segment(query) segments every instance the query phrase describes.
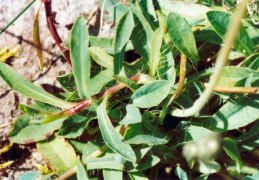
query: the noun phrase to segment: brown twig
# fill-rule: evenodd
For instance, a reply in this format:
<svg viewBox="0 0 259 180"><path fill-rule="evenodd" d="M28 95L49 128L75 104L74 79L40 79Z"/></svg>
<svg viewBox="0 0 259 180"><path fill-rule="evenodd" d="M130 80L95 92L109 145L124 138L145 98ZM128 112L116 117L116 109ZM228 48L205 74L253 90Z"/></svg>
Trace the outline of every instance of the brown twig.
<svg viewBox="0 0 259 180"><path fill-rule="evenodd" d="M45 6L46 17L48 26L52 36L54 39L56 43L59 47L60 49L63 53L66 59L69 63L71 66L70 52L68 47L64 44L59 35L54 24L55 20L54 21L53 14L51 4L51 0L42 0Z"/></svg>
<svg viewBox="0 0 259 180"><path fill-rule="evenodd" d="M255 94L259 94L259 87L233 87L219 86L215 86L214 89L214 91L218 92L227 93L246 93ZM204 84L205 89L208 85L208 83L204 83Z"/></svg>
<svg viewBox="0 0 259 180"><path fill-rule="evenodd" d="M181 92L184 85L184 83L186 75L186 65L187 57L183 54L181 55L180 68L180 75L179 82L178 86L176 90L170 99L167 105L167 107L169 107L173 100L178 97Z"/></svg>

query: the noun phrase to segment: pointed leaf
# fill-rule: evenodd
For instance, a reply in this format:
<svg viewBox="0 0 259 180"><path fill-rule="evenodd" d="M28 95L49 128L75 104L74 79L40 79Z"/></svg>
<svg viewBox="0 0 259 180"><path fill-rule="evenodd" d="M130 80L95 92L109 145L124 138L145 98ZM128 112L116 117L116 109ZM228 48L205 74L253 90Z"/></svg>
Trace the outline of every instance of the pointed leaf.
<svg viewBox="0 0 259 180"><path fill-rule="evenodd" d="M218 11L209 11L211 12L207 12L207 17L212 26L215 30L221 37L223 39L224 39L227 32L228 27L231 21L231 15L224 12ZM253 42L249 36L248 35L244 27L242 25L239 32L239 33L237 36L234 46L235 49L244 54L247 56L251 55L253 52L253 46L254 46Z"/></svg>
<svg viewBox="0 0 259 180"><path fill-rule="evenodd" d="M75 80L79 95L82 98L86 98L91 99L91 95L89 91L90 89L90 70L91 66L90 57L88 53L88 49L89 39L88 31L83 16L80 16L75 22L71 31L70 44L70 53Z"/></svg>
<svg viewBox="0 0 259 180"><path fill-rule="evenodd" d="M39 0L37 2L38 4L36 9L36 13L33 25L33 41L36 48L37 53L39 60L39 65L41 72L43 69L43 57L41 44L40 40L39 23L39 15L40 9L42 2L43 1Z"/></svg>
<svg viewBox="0 0 259 180"><path fill-rule="evenodd" d="M228 138L224 138L224 145L223 147L226 152L231 159L236 162L237 166L237 170L240 174L240 170L242 167L242 162L239 150L238 150L236 142L232 139L227 137Z"/></svg>
<svg viewBox="0 0 259 180"><path fill-rule="evenodd" d="M163 99L167 96L169 92L171 87L171 83L169 81L163 80L159 80L161 81L155 81L145 85L139 88L131 97L133 101L133 105L134 105L141 108L147 108L156 106L160 103L161 103Z"/></svg>
<svg viewBox="0 0 259 180"><path fill-rule="evenodd" d="M70 103L60 99L50 94L33 84L27 80L24 79L8 65L0 62L0 77L14 90L30 98L49 104L59 107L63 108L67 108L71 107L76 104Z"/></svg>
<svg viewBox="0 0 259 180"><path fill-rule="evenodd" d="M74 92L76 90L76 86L74 76L71 72L70 74L68 74L61 76L57 76L57 79L62 87L67 91L70 92Z"/></svg>
<svg viewBox="0 0 259 180"><path fill-rule="evenodd" d="M77 180L88 180L89 178L86 170L85 169L85 168L81 162L79 157L78 156L77 165Z"/></svg>
<svg viewBox="0 0 259 180"><path fill-rule="evenodd" d="M169 14L167 20L168 32L170 36L172 41L175 45L179 51L180 51L184 54L189 58L190 58L196 66L199 60L199 57L196 45L195 39L190 26L181 16L176 13L173 12Z"/></svg>
<svg viewBox="0 0 259 180"><path fill-rule="evenodd" d="M141 115L139 109L135 106L130 104L126 106L126 109L127 113L125 117L124 117L120 123L121 124L133 124L141 122Z"/></svg>
<svg viewBox="0 0 259 180"><path fill-rule="evenodd" d="M93 59L100 65L108 69L113 71L114 67L113 66L113 57L107 54L102 48L98 47L90 47L88 50Z"/></svg>
<svg viewBox="0 0 259 180"><path fill-rule="evenodd" d="M108 116L106 110L106 108L107 96L103 101L97 108L97 114L99 126L104 140L107 145L115 152L119 154L130 161L134 162L136 161L136 157L130 145L123 142L121 135L115 130Z"/></svg>
<svg viewBox="0 0 259 180"><path fill-rule="evenodd" d="M139 87L137 83L126 77L118 75L114 75L114 78L119 81L126 84L134 93Z"/></svg>
<svg viewBox="0 0 259 180"><path fill-rule="evenodd" d="M130 175L131 180L148 180L148 179L144 173L140 171L138 172L128 172L129 177Z"/></svg>
<svg viewBox="0 0 259 180"><path fill-rule="evenodd" d="M40 175L40 173L38 172L27 172L23 174L17 179L20 180L36 180Z"/></svg>
<svg viewBox="0 0 259 180"><path fill-rule="evenodd" d="M124 54L126 47L128 41L132 31L133 25L133 20L132 13L130 12L126 12L121 18L117 25L115 38L114 51L114 64L113 62L114 68L114 74L120 74L122 70L123 73L123 66Z"/></svg>
<svg viewBox="0 0 259 180"><path fill-rule="evenodd" d="M119 180L123 180L123 172L119 170L107 169L103 169L103 174L104 180L116 180L114 179Z"/></svg>

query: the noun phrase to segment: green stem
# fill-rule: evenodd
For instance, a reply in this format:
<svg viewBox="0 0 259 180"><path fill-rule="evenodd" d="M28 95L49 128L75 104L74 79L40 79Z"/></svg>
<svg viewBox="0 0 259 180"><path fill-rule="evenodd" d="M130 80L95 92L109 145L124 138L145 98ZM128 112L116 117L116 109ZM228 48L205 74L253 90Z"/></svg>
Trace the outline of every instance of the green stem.
<svg viewBox="0 0 259 180"><path fill-rule="evenodd" d="M249 0L245 0L240 3L241 4L239 10L237 10L236 14L235 12L234 19L228 29L228 30L224 44L221 48L218 56L216 60L215 69L215 71L210 80L208 86L200 97L194 102L193 106L187 109L181 110L182 109L177 109L170 112L173 116L182 117L187 117L197 115L195 116L199 115L199 112L204 106L208 101L208 100L213 92L215 86L221 74L221 72L228 60L228 55L231 49L234 42L240 26L241 24L241 19L244 15L246 11L246 5Z"/></svg>
<svg viewBox="0 0 259 180"><path fill-rule="evenodd" d="M24 12L37 0L34 0L24 8L12 21L8 23L8 25L3 28L0 32L0 35L6 30L10 27L8 26L11 26Z"/></svg>

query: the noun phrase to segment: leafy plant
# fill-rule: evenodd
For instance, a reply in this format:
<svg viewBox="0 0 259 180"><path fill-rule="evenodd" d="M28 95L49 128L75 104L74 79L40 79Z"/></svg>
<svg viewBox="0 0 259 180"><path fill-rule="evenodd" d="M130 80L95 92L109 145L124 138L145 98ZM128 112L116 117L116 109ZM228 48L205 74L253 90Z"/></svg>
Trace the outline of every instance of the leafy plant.
<svg viewBox="0 0 259 180"><path fill-rule="evenodd" d="M65 46L55 30L51 13L51 1L38 1L45 4L46 14L51 33L68 61L72 66L74 72L57 78L64 89L64 93L52 95L24 79L6 64L0 62L0 75L12 89L35 100L35 104L30 106L20 105L19 109L25 113L18 117L9 136L10 142L23 144L36 143L40 152L48 161L52 173L42 175L42 180L51 177L82 179L102 178L107 179L120 179L127 178L134 179L173 178L188 179L192 178L205 179L209 177L236 178L255 177L258 167L250 159L244 158L248 150L254 159L258 156L258 127L259 109L258 94L259 90L258 53L256 47L258 43L258 28L250 22L250 18L246 16L241 24L241 20L246 10L246 0L235 6L235 2L227 1L232 10L228 12L220 4L205 0L199 4L165 0L128 1L100 0L104 10L103 18L107 21L113 21L115 25L115 39L99 38L89 36L83 16L78 17L72 28L69 42ZM40 59L40 66L42 67L38 21L39 10L36 12L34 31L34 40ZM40 173L25 173L21 178L36 179ZM131 58L125 57L125 52L134 54ZM232 61L228 61L230 52Z"/></svg>

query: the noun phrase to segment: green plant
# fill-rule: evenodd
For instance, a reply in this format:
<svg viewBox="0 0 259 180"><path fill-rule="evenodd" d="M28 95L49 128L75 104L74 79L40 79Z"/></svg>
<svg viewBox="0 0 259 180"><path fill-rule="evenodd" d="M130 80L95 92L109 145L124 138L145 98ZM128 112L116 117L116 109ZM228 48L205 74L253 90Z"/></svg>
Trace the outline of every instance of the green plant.
<svg viewBox="0 0 259 180"><path fill-rule="evenodd" d="M10 141L23 144L36 143L40 152L49 162L52 173L45 175L42 179L59 176L59 179L73 178L82 179L90 179L95 177L107 179L120 179L128 177L132 179L173 178L188 179L192 178L205 179L209 176L225 178L252 178L258 176L258 169L252 160L241 158L248 150L254 159L258 154L258 96L259 58L255 48L258 44L259 31L247 18L240 20L245 14L247 0L243 1L227 13L220 3L212 5L213 1L200 1L209 6L178 1L157 0L154 5L152 0L140 1L130 1L100 0L103 7L103 18L116 24L114 39L90 37L82 15L77 19L72 28L70 39L66 48L55 30L51 13L50 0L39 2L44 3L49 26L53 36L73 69L73 73L56 77L66 92L55 95L51 95L22 78L8 65L0 62L0 75L11 88L35 100L35 104L30 106L20 105L19 109L25 113L17 119L9 136ZM34 38L38 53L41 58L40 41L38 30L38 11L35 18ZM38 177L40 173L33 172L22 175L25 179ZM210 63L216 61L215 67ZM231 24L233 13L235 18ZM131 54L129 59L125 53Z"/></svg>

